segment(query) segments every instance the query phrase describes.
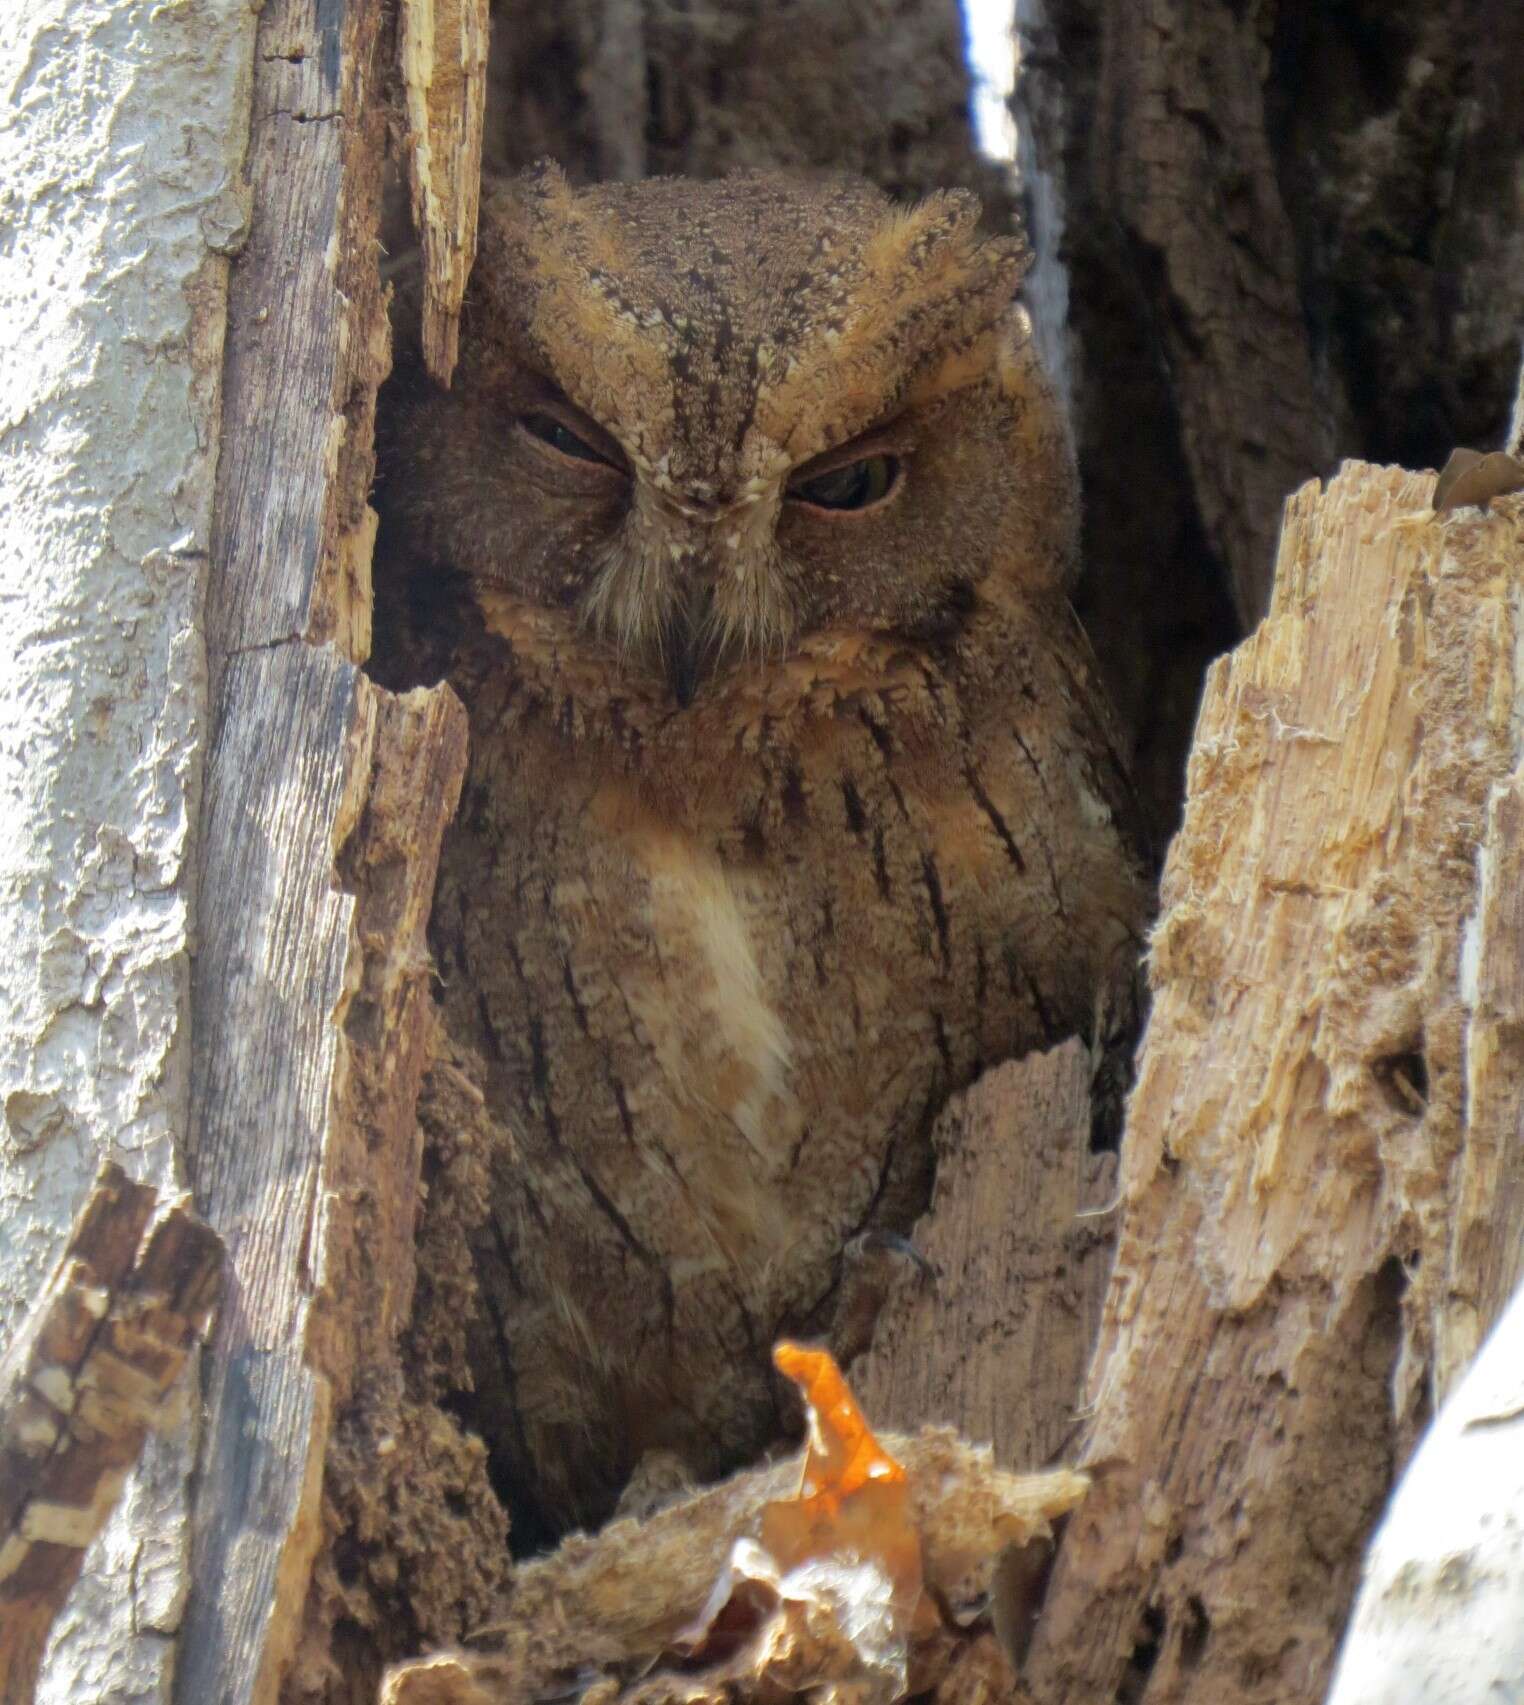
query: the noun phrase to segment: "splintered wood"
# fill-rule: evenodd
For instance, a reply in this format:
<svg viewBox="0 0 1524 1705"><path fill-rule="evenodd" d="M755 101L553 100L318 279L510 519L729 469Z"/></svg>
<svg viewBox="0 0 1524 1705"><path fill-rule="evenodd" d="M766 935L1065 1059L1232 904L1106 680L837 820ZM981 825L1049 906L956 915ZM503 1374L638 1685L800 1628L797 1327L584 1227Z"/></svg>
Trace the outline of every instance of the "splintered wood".
<svg viewBox="0 0 1524 1705"><path fill-rule="evenodd" d="M460 304L475 255L480 183L488 34L488 0L402 0L399 22L399 57L407 123L406 152L414 222L422 247L424 275L421 345L429 372L442 384L449 385L457 358Z"/></svg>
<svg viewBox="0 0 1524 1705"><path fill-rule="evenodd" d="M410 1304L419 1155L414 1110L424 1037L418 1018L429 968L423 940L440 839L455 802L464 758L464 715L446 688L394 699L361 674L370 634L374 399L390 353L376 251L386 105L376 94L386 12L375 0L265 0L253 69L249 236L231 283L206 640L213 712L200 821L199 942L192 972L191 1176L200 1206L226 1243L231 1293L208 1357L188 1594L179 1635L176 1682L180 1698L271 1705L287 1685L325 1696L297 1660L320 1645L316 1672L347 1691L383 1660L358 1637L340 1680L329 1640L338 1609L311 1581L333 1540L334 1427L351 1419L356 1385L383 1394L399 1385L397 1338Z"/></svg>
<svg viewBox="0 0 1524 1705"><path fill-rule="evenodd" d="M1083 1460L1096 1484L1066 1537L1023 1680L1037 1700L1114 1699L1281 1705L1321 1698L1368 1534L1420 1426L1518 1280L1524 1211L1517 1146L1524 1064L1519 894L1524 892L1520 674L1521 498L1433 515L1434 476L1348 464L1327 490L1308 485L1288 503L1271 612L1256 633L1209 673L1191 761L1185 822L1168 858L1150 968L1155 999L1123 1146L1124 1223L1092 1379L1095 1425Z"/></svg>
<svg viewBox="0 0 1524 1705"><path fill-rule="evenodd" d="M85 1548L103 1525L208 1320L219 1293L222 1248L216 1236L178 1199L156 1215L156 1192L107 1164L78 1218L60 1262L0 1364L0 1703L29 1705L48 1630L79 1572Z"/></svg>
<svg viewBox="0 0 1524 1705"><path fill-rule="evenodd" d="M1090 1152L1092 1061L1084 1044L1074 1040L992 1069L944 1108L932 1129L937 1166L932 1204L914 1229L914 1246L936 1274L929 1284L900 1261L866 1354L850 1366L853 1388L883 1426L906 1429L931 1416L991 1445L999 1465L1024 1469L1063 1458L1075 1448L1084 1380L1111 1267L1115 1226L1116 1155Z"/></svg>

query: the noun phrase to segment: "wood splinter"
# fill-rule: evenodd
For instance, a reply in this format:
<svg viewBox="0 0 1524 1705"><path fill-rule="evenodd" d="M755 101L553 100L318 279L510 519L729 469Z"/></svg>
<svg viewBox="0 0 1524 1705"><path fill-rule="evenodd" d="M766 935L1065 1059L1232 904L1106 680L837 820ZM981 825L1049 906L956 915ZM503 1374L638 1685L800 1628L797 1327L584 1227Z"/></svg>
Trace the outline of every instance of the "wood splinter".
<svg viewBox="0 0 1524 1705"><path fill-rule="evenodd" d="M429 372L442 385L448 386L457 360L459 308L475 256L480 183L488 32L488 0L405 0L400 12L399 55L406 119L406 151L414 222L422 247L424 271L422 347Z"/></svg>
<svg viewBox="0 0 1524 1705"><path fill-rule="evenodd" d="M177 1198L156 1214L157 1190L128 1179L118 1165L107 1163L90 1193L50 1281L0 1363L0 1705L29 1705L49 1630L75 1582L87 1546L104 1525L195 1343L204 1335L219 1295L223 1246L215 1233L192 1214L187 1197Z"/></svg>

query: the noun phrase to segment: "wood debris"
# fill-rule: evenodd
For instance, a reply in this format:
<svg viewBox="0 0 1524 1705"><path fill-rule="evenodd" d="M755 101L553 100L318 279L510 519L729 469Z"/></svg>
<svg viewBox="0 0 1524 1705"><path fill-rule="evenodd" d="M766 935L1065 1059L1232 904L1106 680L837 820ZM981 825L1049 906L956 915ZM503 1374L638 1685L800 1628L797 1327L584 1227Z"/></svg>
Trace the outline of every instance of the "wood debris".
<svg viewBox="0 0 1524 1705"><path fill-rule="evenodd" d="M407 158L414 222L422 246L424 273L422 347L429 371L440 384L449 385L457 357L459 310L475 255L480 186L488 28L488 0L402 0L399 24L399 61L404 93Z"/></svg>
<svg viewBox="0 0 1524 1705"><path fill-rule="evenodd" d="M0 1363L0 1701L14 1705L30 1700L48 1632L79 1572L85 1549L104 1524L194 1345L208 1324L219 1290L223 1248L214 1233L191 1214L187 1198L177 1199L156 1216L157 1192L108 1163L97 1179L50 1281Z"/></svg>
<svg viewBox="0 0 1524 1705"><path fill-rule="evenodd" d="M778 1366L801 1385L811 1415L805 1456L759 1467L670 1505L641 1521L619 1520L594 1536L570 1536L555 1552L518 1569L504 1619L467 1651L437 1654L396 1667L382 1689L383 1705L482 1705L578 1699L589 1705L660 1705L808 1697L875 1704L948 1686L947 1700L988 1697L992 1666L1008 1691L1014 1680L990 1628L997 1573L1007 1550L1048 1539L1051 1521L1079 1504L1088 1482L1072 1471L1023 1476L996 1468L990 1453L943 1429L876 1439L826 1352L783 1344Z"/></svg>

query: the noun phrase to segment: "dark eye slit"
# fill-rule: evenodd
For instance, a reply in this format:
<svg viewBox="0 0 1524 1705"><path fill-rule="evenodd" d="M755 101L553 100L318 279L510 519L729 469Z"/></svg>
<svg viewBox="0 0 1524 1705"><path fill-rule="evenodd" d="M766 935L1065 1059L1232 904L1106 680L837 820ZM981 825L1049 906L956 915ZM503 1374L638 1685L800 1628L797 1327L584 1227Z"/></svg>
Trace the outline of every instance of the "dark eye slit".
<svg viewBox="0 0 1524 1705"><path fill-rule="evenodd" d="M885 500L898 485L901 475L900 459L883 453L847 462L817 474L790 482L788 496L822 509L845 512L868 509Z"/></svg>
<svg viewBox="0 0 1524 1705"><path fill-rule="evenodd" d="M520 422L531 435L563 454L577 459L608 465L608 458L590 444L556 416L542 411L530 411L520 416Z"/></svg>

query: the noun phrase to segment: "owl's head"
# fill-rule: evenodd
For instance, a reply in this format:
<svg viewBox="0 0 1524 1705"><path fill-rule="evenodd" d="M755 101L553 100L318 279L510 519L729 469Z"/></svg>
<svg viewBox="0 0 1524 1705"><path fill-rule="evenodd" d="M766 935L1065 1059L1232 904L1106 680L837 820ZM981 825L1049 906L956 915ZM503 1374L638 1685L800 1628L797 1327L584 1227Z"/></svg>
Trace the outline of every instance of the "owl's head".
<svg viewBox="0 0 1524 1705"><path fill-rule="evenodd" d="M1017 241L979 237L975 199L953 191L904 209L864 182L750 174L713 182L655 180L574 190L552 165L487 190L454 387L421 400L402 425L407 476L397 495L412 549L496 598L564 617L571 640L612 654L624 675L684 704L727 671L775 660L822 631L868 632L935 646L957 638L982 603L1039 594L1066 584L1075 562L1075 484L1069 442L1015 294L1022 263Z"/></svg>

